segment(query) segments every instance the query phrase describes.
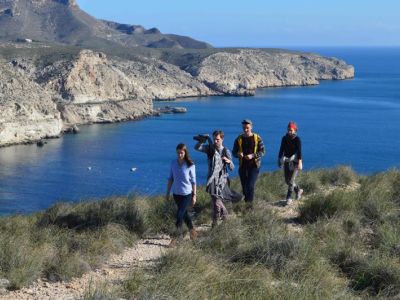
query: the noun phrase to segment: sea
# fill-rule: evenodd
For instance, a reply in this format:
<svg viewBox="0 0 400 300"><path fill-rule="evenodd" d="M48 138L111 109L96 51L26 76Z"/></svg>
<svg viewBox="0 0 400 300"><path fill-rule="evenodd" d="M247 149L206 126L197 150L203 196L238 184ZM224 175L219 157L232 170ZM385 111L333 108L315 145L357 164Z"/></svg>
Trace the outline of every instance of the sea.
<svg viewBox="0 0 400 300"><path fill-rule="evenodd" d="M112 124L81 126L79 135L68 134L58 139L49 139L44 147L38 147L34 144L0 148L0 215L25 214L48 208L56 202L75 202L100 199L111 196L121 196L138 195L151 196L165 193L171 160L176 158L175 147L182 142L188 145L190 153L196 164L198 183L205 184L207 167L205 154L194 151L193 135L209 133L217 129L225 131L224 145L232 150L234 140L241 131L241 120L250 118L254 124L254 131L261 135L266 146L266 154L263 160L262 172L277 171L277 156L281 138L285 133L288 122L292 120L297 122L303 145L303 158L304 170L308 170L346 165L351 167L358 173L367 175L399 167L400 143L400 48L309 48L299 47L294 49L339 58L355 66L355 79L323 82L314 86L258 89L254 97L234 97L228 96L191 98L168 102L156 102L156 106L178 106L187 108L187 114L165 114L159 117L151 117L143 120ZM237 169L230 174L237 177Z"/></svg>

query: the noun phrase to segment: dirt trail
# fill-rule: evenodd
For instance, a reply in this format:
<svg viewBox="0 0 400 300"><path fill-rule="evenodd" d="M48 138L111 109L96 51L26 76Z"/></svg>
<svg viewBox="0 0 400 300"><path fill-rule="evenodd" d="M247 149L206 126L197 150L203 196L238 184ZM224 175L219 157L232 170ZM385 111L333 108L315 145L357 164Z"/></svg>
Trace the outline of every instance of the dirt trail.
<svg viewBox="0 0 400 300"><path fill-rule="evenodd" d="M275 212L276 212L277 216L281 218L287 226L288 230L291 232L302 232L303 229L301 224L297 222L297 217L299 216L299 212L298 208L300 204L304 201L304 197L300 200L293 200L292 204L286 205L286 201L284 200L279 201L268 204L269 207Z"/></svg>
<svg viewBox="0 0 400 300"><path fill-rule="evenodd" d="M170 237L166 235L153 237L139 240L133 247L125 249L121 254L111 256L102 267L94 271L89 272L80 278L76 278L69 282L62 282L50 283L46 281L39 280L29 287L16 291L11 292L0 296L0 299L15 300L39 299L42 300L57 300L82 299L85 293L99 285L104 286L106 285L108 290L112 291L114 287L118 286L128 275L131 267L137 266L140 267L148 267L167 250L170 242Z"/></svg>
<svg viewBox="0 0 400 300"><path fill-rule="evenodd" d="M93 291L97 287L104 287L112 293L129 275L131 268L135 267L144 268L151 268L154 263L167 251L171 250L168 246L171 240L170 236L166 235L159 235L138 240L133 247L125 249L122 253L113 255L98 269L85 274L81 278L76 278L68 282L58 282L52 283L39 279L30 286L17 291L12 291L0 296L0 300L64 300L83 299L86 293L91 290ZM203 225L196 227L198 232L208 231L211 225ZM187 233L185 240L190 238Z"/></svg>

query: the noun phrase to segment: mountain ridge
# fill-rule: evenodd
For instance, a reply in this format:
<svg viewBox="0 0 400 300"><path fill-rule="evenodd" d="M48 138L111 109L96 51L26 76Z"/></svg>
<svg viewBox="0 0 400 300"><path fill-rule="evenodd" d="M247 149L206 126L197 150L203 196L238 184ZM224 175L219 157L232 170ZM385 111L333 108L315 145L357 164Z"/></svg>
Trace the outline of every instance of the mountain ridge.
<svg viewBox="0 0 400 300"><path fill-rule="evenodd" d="M121 24L116 22L97 19L80 9L80 8L75 0L0 0L0 41L31 40L60 43L70 45L89 47L96 45L100 46L119 45L130 47L134 47L141 46L153 48L190 48L201 49L212 47L208 43L202 42L188 37L170 34L163 34L156 28L146 29L140 25Z"/></svg>

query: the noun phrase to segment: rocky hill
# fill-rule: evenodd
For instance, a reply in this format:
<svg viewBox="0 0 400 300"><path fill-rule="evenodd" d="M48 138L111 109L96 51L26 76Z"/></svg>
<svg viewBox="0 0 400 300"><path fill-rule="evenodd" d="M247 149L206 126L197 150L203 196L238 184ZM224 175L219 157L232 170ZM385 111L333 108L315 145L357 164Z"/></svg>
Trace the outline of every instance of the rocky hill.
<svg viewBox="0 0 400 300"><path fill-rule="evenodd" d="M38 84L33 81L28 79L21 71L5 62L0 62L0 145L27 142L44 138L58 136L62 129L62 124L61 115L56 106L56 102L53 98L54 94L44 89Z"/></svg>
<svg viewBox="0 0 400 300"><path fill-rule="evenodd" d="M154 28L147 30L141 26L115 23L96 19L80 9L75 0L0 0L0 41L31 40L62 43L87 47L102 47L120 45L131 47L141 46L157 48L208 48L212 46L204 42L197 41L191 38L175 35L166 35L161 33L158 29Z"/></svg>
<svg viewBox="0 0 400 300"><path fill-rule="evenodd" d="M32 43L24 45L14 44L0 45L0 73L1 77L0 94L0 145L5 145L30 141L58 135L75 125L94 123L114 122L141 118L153 113L152 101L185 97L216 95L254 95L256 88L283 86L319 84L319 80L353 78L355 68L336 58L325 58L318 55L285 51L252 49L215 49L203 52L198 51L196 56L190 51L177 54L173 53L158 52L158 56L135 55L127 59L91 50L64 48L52 49L49 45Z"/></svg>
<svg viewBox="0 0 400 300"><path fill-rule="evenodd" d="M185 97L216 95L254 95L256 89L268 87L318 84L320 80L353 78L355 68L338 59L322 57L318 55L277 49L217 49L188 37L162 33L156 28L146 29L139 25L131 25L96 19L80 9L75 0L0 0L0 146L34 141L44 138L57 136L76 125L103 122L114 122L141 118L154 113L152 101Z"/></svg>

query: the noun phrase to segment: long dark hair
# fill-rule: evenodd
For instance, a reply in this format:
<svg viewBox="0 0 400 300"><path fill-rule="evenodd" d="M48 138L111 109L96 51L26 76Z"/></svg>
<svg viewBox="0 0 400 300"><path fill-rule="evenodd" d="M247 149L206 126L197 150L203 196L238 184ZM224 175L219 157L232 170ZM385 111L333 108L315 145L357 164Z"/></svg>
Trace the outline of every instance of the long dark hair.
<svg viewBox="0 0 400 300"><path fill-rule="evenodd" d="M176 148L176 150L183 150L185 153L185 155L184 159L188 167L194 165L194 161L190 158L189 152L186 145L183 143L179 143Z"/></svg>

